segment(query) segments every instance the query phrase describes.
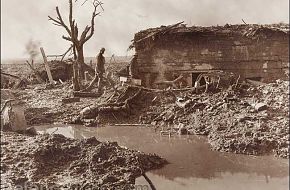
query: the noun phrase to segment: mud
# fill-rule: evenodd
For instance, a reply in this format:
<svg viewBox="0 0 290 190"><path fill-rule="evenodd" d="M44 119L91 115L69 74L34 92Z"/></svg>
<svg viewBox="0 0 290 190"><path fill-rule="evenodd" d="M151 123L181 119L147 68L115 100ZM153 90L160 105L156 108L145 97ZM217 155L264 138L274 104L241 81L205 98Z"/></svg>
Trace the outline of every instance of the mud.
<svg viewBox="0 0 290 190"><path fill-rule="evenodd" d="M99 142L95 137L81 140L70 139L58 134L51 135L47 134L33 136L29 136L8 132L3 132L1 136L1 187L11 189L14 187L36 187L60 189L68 189L85 187L111 189L134 189L135 179L147 171L164 166L168 162L154 154L145 154L138 151L130 150L124 147L120 147L116 142Z"/></svg>

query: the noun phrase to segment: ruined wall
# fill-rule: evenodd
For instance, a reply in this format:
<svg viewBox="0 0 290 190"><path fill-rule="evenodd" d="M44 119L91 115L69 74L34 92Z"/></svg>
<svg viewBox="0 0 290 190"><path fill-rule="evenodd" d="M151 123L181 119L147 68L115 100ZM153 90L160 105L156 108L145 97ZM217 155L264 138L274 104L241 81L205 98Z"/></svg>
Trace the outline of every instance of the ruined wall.
<svg viewBox="0 0 290 190"><path fill-rule="evenodd" d="M188 85L192 85L191 73L195 72L199 72L211 70L222 70L236 73L240 75L242 80L246 78L259 78L264 82L269 82L281 78L286 78L289 67L289 46L288 42L289 36L278 32L275 33L267 31L268 33L251 37L247 37L233 33L229 30L224 33L206 32L172 33L163 36L154 42L154 46L149 49L136 48L139 75L143 82L143 85L154 87L154 81L172 80L181 73L188 73L187 77Z"/></svg>

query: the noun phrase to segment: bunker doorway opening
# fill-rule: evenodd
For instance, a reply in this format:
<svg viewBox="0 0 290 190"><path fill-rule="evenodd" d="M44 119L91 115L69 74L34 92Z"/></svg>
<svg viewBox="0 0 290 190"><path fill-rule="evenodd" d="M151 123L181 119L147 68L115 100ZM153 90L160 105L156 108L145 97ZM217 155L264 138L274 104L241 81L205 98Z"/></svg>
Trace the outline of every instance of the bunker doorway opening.
<svg viewBox="0 0 290 190"><path fill-rule="evenodd" d="M200 78L200 74L201 75L205 73L207 72L195 72L193 73L192 74L192 87L195 87L195 84L198 78ZM203 77L202 77L199 82L200 85L202 86L206 84L205 78Z"/></svg>

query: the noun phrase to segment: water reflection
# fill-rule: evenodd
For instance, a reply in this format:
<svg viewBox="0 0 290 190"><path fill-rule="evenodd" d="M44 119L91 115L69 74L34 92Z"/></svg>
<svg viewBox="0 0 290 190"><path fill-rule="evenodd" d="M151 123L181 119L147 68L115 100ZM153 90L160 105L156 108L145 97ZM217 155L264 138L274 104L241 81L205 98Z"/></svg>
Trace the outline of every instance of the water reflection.
<svg viewBox="0 0 290 190"><path fill-rule="evenodd" d="M157 175L152 173L146 174L151 180L157 189L164 190L187 190L191 189L202 190L258 190L287 190L289 186L288 177L270 179L268 183L265 182L264 176L261 176L244 173L237 173L233 175L227 172L222 174L220 178L204 179L206 178L192 178L194 177L187 178L183 178L177 177L172 180L170 180L162 176ZM136 184L141 184L143 185L148 183L141 177L136 180Z"/></svg>
<svg viewBox="0 0 290 190"><path fill-rule="evenodd" d="M36 128L42 132L51 133L59 133L71 138L75 138L80 139L95 136L102 141L106 140L113 141L117 141L120 145L139 150L148 153L155 153L167 159L171 163L161 169L155 170L148 174L151 180L157 184L158 189L188 189L192 184L198 189L234 189L257 189L258 186L264 189L288 189L288 160L284 159L276 158L272 156L250 156L227 153L221 153L216 151L212 151L205 138L198 136L174 136L170 138L162 136L149 128L123 126L119 127L87 128L80 126L71 126L65 127L59 126L55 127L47 126L40 126ZM142 184L147 183L141 178L135 182Z"/></svg>

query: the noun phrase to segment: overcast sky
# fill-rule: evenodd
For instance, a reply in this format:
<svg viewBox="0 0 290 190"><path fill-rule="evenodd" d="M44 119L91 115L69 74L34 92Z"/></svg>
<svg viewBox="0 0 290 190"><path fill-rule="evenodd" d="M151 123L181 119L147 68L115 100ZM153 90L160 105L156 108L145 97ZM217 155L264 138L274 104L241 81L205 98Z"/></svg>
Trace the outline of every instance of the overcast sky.
<svg viewBox="0 0 290 190"><path fill-rule="evenodd" d="M146 28L172 24L183 21L189 26L193 25L208 26L212 25L237 24L242 23L241 19L243 19L248 23L269 24L267 23L289 22L289 0L103 0L103 6L105 10L101 15L96 18L96 31L94 35L91 39L85 46L85 56L95 56L101 47L106 47L106 56L117 55L129 55L133 52L126 52L136 32ZM22 58L29 57L25 52L25 44L31 39L40 42L48 54L62 54L69 47L69 43L62 39L61 36L67 33L63 29L54 25L48 21L47 15L55 16L55 6L59 6L65 18L68 12L68 0L1 0L1 59L14 58ZM75 7L75 17L79 24L80 28L90 23L90 18L92 10L92 6L88 3L81 7L79 3Z"/></svg>

